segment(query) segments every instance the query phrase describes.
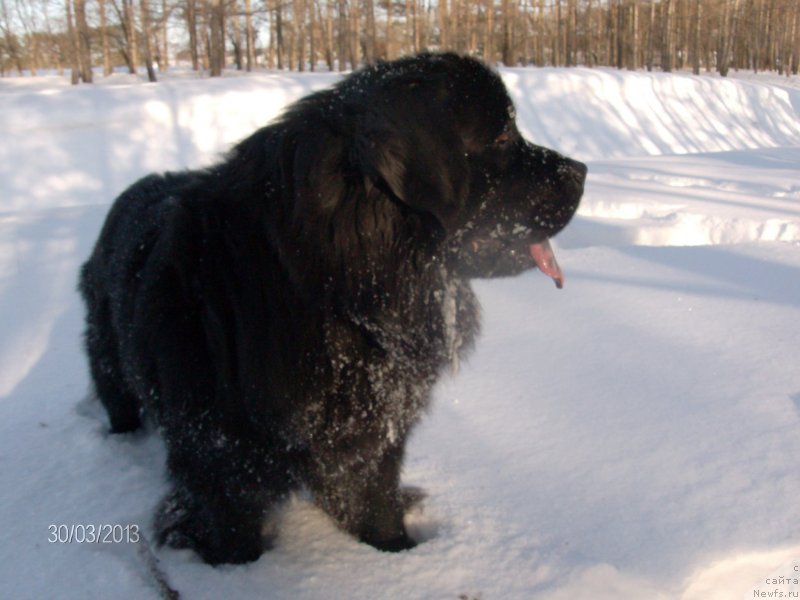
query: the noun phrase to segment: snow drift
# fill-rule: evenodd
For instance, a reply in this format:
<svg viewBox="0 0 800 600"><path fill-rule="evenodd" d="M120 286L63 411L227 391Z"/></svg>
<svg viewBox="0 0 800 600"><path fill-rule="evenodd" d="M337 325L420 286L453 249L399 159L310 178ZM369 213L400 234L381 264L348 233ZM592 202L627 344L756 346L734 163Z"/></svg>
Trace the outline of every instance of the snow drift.
<svg viewBox="0 0 800 600"><path fill-rule="evenodd" d="M152 171L206 165L234 142L276 117L287 103L339 79L335 74L304 75L300 74L271 75L257 74L246 77L205 80L173 80L151 85L121 85L27 91L23 85L16 94L12 83L0 82L0 130L10 142L0 147L0 179L6 182L1 210L9 211L41 207L106 203L134 178ZM680 75L625 73L607 70L505 69L502 74L517 107L522 132L531 140L582 160L684 153L698 153L800 145L800 90L784 89L772 85Z"/></svg>

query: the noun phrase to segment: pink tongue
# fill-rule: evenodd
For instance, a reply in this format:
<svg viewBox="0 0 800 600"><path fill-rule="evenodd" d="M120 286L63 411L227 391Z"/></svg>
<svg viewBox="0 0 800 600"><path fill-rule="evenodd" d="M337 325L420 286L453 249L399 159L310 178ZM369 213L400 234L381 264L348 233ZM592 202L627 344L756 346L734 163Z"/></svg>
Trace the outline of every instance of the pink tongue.
<svg viewBox="0 0 800 600"><path fill-rule="evenodd" d="M557 288L561 289L563 286L564 276L557 262L552 248L548 240L546 239L542 242L530 245L529 249L532 257L535 261L539 270L553 279Z"/></svg>

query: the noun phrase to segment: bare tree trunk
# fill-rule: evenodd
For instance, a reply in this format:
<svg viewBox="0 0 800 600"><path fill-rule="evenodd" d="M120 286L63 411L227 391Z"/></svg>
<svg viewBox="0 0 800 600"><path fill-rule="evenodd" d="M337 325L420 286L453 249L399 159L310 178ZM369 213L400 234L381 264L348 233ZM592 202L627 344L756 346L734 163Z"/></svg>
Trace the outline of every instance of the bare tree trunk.
<svg viewBox="0 0 800 600"><path fill-rule="evenodd" d="M81 78L85 83L92 83L93 79L91 60L90 35L85 10L85 0L74 0L74 13L77 32L79 61Z"/></svg>
<svg viewBox="0 0 800 600"><path fill-rule="evenodd" d="M128 44L129 64L129 69L132 74L138 73L138 61L139 63L137 32L135 21L135 13L133 5L133 0L123 0L124 4L126 35Z"/></svg>
<svg viewBox="0 0 800 600"><path fill-rule="evenodd" d="M486 0L485 4L486 8L486 23L484 47L484 57L487 62L492 63L495 61L494 39L494 0Z"/></svg>
<svg viewBox="0 0 800 600"><path fill-rule="evenodd" d="M539 66L544 66L545 62L545 48L544 39L546 32L546 28L544 18L544 0L538 0L536 24L537 34L534 40L534 56L535 64Z"/></svg>
<svg viewBox="0 0 800 600"><path fill-rule="evenodd" d="M645 64L647 71L652 71L655 51L655 41L656 29L655 25L656 9L655 0L650 0L649 7L649 27L647 48L645 60Z"/></svg>
<svg viewBox="0 0 800 600"><path fill-rule="evenodd" d="M233 9L229 19L232 31L232 38L234 57L234 61L237 70L241 71L244 67L244 58L241 27L238 0L232 0L231 8Z"/></svg>
<svg viewBox="0 0 800 600"><path fill-rule="evenodd" d="M306 39L308 35L308 4L309 0L297 0L300 11L300 22L297 26L297 68L301 71L305 71L308 59L306 53Z"/></svg>
<svg viewBox="0 0 800 600"><path fill-rule="evenodd" d="M386 17L385 40L385 56L386 60L393 60L396 55L393 32L394 27L393 8L393 0L386 0Z"/></svg>
<svg viewBox="0 0 800 600"><path fill-rule="evenodd" d="M376 58L376 54L375 49L377 36L374 11L374 4L373 0L364 0L365 32L364 55L364 59L367 64L371 64L375 62Z"/></svg>
<svg viewBox="0 0 800 600"><path fill-rule="evenodd" d="M189 38L189 48L193 71L199 71L199 58L197 32L197 13L196 0L186 0L185 13Z"/></svg>
<svg viewBox="0 0 800 600"><path fill-rule="evenodd" d="M162 0L162 9L161 20L159 26L159 58L158 65L161 72L167 71L169 64L169 35L168 26L170 9L167 0Z"/></svg>
<svg viewBox="0 0 800 600"><path fill-rule="evenodd" d="M295 26L296 32L296 55L298 70L305 71L306 63L306 25L307 21L306 16L306 0L295 0L297 4L297 12L294 18L297 22Z"/></svg>
<svg viewBox="0 0 800 600"><path fill-rule="evenodd" d="M303 59L299 59L300 49L300 29L303 27L302 18L301 0L291 0L291 20L285 18L284 25L284 34L286 38L286 46L288 50L288 70L299 69L299 63Z"/></svg>
<svg viewBox="0 0 800 600"><path fill-rule="evenodd" d="M691 0L680 0L679 4L680 8L679 20L680 24L680 30L681 48L678 54L679 67L683 69L690 64L693 29L693 10L691 4Z"/></svg>
<svg viewBox="0 0 800 600"><path fill-rule="evenodd" d="M333 22L334 3L333 0L326 0L325 38L325 42L324 49L326 62L330 71L334 71L334 55L333 32L334 31Z"/></svg>
<svg viewBox="0 0 800 600"><path fill-rule="evenodd" d="M620 69L630 66L631 44L630 31L629 4L628 0L618 0L617 6L618 10L617 16L618 20L617 57L617 68Z"/></svg>
<svg viewBox="0 0 800 600"><path fill-rule="evenodd" d="M790 72L792 48L791 44L792 38L792 29L794 22L793 16L794 10L786 10L782 15L779 24L780 36L776 43L776 52L778 59L778 70L779 74L785 74L788 76Z"/></svg>
<svg viewBox="0 0 800 600"><path fill-rule="evenodd" d="M102 47L103 61L103 72L104 76L108 76L112 74L112 69L110 52L105 5L105 0L98 0L98 4L100 21L100 30Z"/></svg>
<svg viewBox="0 0 800 600"><path fill-rule="evenodd" d="M556 0L556 12L555 35L555 44L553 58L553 66L559 66L563 64L563 52L564 44L563 40L564 34L563 29L562 0Z"/></svg>
<svg viewBox="0 0 800 600"><path fill-rule="evenodd" d="M70 42L69 46L70 50L71 74L71 84L76 85L80 83L79 43L76 29L73 18L73 0L66 0L66 17ZM21 75L22 73L22 66L17 65Z"/></svg>
<svg viewBox="0 0 800 600"><path fill-rule="evenodd" d="M284 43L283 26L283 16L281 0L273 0L275 13L274 21L275 33L274 39L275 47L275 56L277 63L277 69L282 70L284 65L283 62Z"/></svg>
<svg viewBox="0 0 800 600"><path fill-rule="evenodd" d="M144 58L149 82L156 82L157 80L153 64L152 55L151 27L148 0L140 0L140 14L144 40Z"/></svg>
<svg viewBox="0 0 800 600"><path fill-rule="evenodd" d="M432 39L433 33L433 11L431 7L425 3L425 0L419 0L418 11L418 18L420 34L420 50L428 50L433 43Z"/></svg>
<svg viewBox="0 0 800 600"><path fill-rule="evenodd" d="M770 34L770 16L769 5L767 1L761 1L762 12L761 23L762 28L761 35L762 33L761 45L759 53L760 59L759 70L766 70L769 68L770 60L769 56L771 39Z"/></svg>
<svg viewBox="0 0 800 600"><path fill-rule="evenodd" d="M345 70L347 52L348 49L347 5L346 0L338 0L338 58L337 70L341 72Z"/></svg>
<svg viewBox="0 0 800 600"><path fill-rule="evenodd" d="M800 8L795 2L794 7L794 15L791 44L792 49L791 70L792 74L797 75L800 68Z"/></svg>
<svg viewBox="0 0 800 600"><path fill-rule="evenodd" d="M619 5L620 0L610 0L608 5L607 28L609 36L607 47L608 47L608 60L609 64L619 67L619 37L620 39L619 22L620 18L619 13L620 10Z"/></svg>
<svg viewBox="0 0 800 600"><path fill-rule="evenodd" d="M728 71L727 43L727 39L730 34L729 29L730 17L729 19L730 0L723 0L723 10L720 16L720 22L719 29L720 33L717 42L717 70L723 77L727 75Z"/></svg>
<svg viewBox="0 0 800 600"><path fill-rule="evenodd" d="M200 0L198 11L198 31L199 55L201 70L206 71L211 69L211 38L210 34L211 28L211 9L210 0Z"/></svg>
<svg viewBox="0 0 800 600"><path fill-rule="evenodd" d="M246 69L248 72L252 70L255 64L254 31L252 17L252 7L251 0L245 0L245 27L246 53Z"/></svg>
<svg viewBox="0 0 800 600"><path fill-rule="evenodd" d="M452 35L454 39L453 44L457 52L463 53L468 52L470 41L472 21L472 8L470 4L472 0L453 0L452 4L455 17L456 25L455 30ZM513 38L513 29L512 31L512 40Z"/></svg>
<svg viewBox="0 0 800 600"><path fill-rule="evenodd" d="M761 34L763 25L762 14L762 5L760 4L754 3L753 11L754 13L755 26L751 27L752 35L751 68L756 72L760 69L761 65L760 61L761 51Z"/></svg>
<svg viewBox="0 0 800 600"><path fill-rule="evenodd" d="M470 0L475 3L474 6L466 6L469 12L470 26L469 50L470 54L477 54L483 45L484 59L486 56L486 40L488 36L486 31L481 32L480 28L481 18L488 17L488 10L484 7L483 0ZM484 23L484 30L488 28ZM482 32L484 37L480 37Z"/></svg>
<svg viewBox="0 0 800 600"><path fill-rule="evenodd" d="M309 14L309 43L308 47L309 53L309 67L312 72L316 70L317 54L316 38L317 22L317 8L315 0L305 0L307 3Z"/></svg>
<svg viewBox="0 0 800 600"><path fill-rule="evenodd" d="M633 0L631 8L632 13L631 18L632 36L630 61L627 67L631 70L635 70L639 68L640 46L640 36L639 13L639 4L637 0Z"/></svg>
<svg viewBox="0 0 800 600"><path fill-rule="evenodd" d="M627 35L628 26L627 11L627 6L625 0L617 0L616 6L617 10L616 29L616 66L619 70L625 67L629 58L629 39Z"/></svg>
<svg viewBox="0 0 800 600"><path fill-rule="evenodd" d="M718 59L719 61L718 68L720 75L727 76L729 70L738 20L737 16L739 0L725 0L724 7L721 46Z"/></svg>
<svg viewBox="0 0 800 600"><path fill-rule="evenodd" d="M348 47L350 58L351 69L355 70L358 67L360 58L359 29L359 8L357 2L353 0L351 0L348 37L349 41Z"/></svg>
<svg viewBox="0 0 800 600"><path fill-rule="evenodd" d="M577 52L576 48L577 32L577 9L575 0L568 0L567 5L565 59L565 65L569 67L575 66Z"/></svg>
<svg viewBox="0 0 800 600"><path fill-rule="evenodd" d="M221 76L225 61L225 46L224 5L222 0L210 0L209 63L211 77Z"/></svg>
<svg viewBox="0 0 800 600"><path fill-rule="evenodd" d="M501 56L501 60L505 66L511 66L513 63L512 53L511 28L510 0L502 0L502 33Z"/></svg>
<svg viewBox="0 0 800 600"><path fill-rule="evenodd" d="M420 29L418 9L419 10L417 0L404 0L406 1L410 19L410 28L407 29L408 40L408 44L407 46L410 52L414 53L419 52Z"/></svg>
<svg viewBox="0 0 800 600"><path fill-rule="evenodd" d="M693 73L699 76L701 63L701 40L702 4L702 0L695 0L695 13L694 17L695 21L694 25L693 46L692 58L693 62Z"/></svg>
<svg viewBox="0 0 800 600"><path fill-rule="evenodd" d="M594 66L594 56L593 58L594 42L593 7L592 0L587 0L585 13L584 38L584 42L582 47L584 64L590 67Z"/></svg>
<svg viewBox="0 0 800 600"><path fill-rule="evenodd" d="M413 52L413 33L416 28L416 24L412 16L411 0L405 0L404 5L405 29L402 41L404 48L410 48Z"/></svg>
<svg viewBox="0 0 800 600"><path fill-rule="evenodd" d="M448 48L450 44L448 22L449 20L447 0L438 0L438 20L440 37L440 49L444 50Z"/></svg>
<svg viewBox="0 0 800 600"><path fill-rule="evenodd" d="M676 0L663 0L662 7L663 19L662 17L663 31L663 41L661 67L664 72L671 72L673 69L674 50L673 19Z"/></svg>
<svg viewBox="0 0 800 600"><path fill-rule="evenodd" d="M767 70L775 70L777 61L776 58L777 52L775 47L778 36L776 31L777 27L777 23L775 17L776 12L775 7L775 0L770 0L767 4L767 38L765 48L765 55L766 61L763 67Z"/></svg>

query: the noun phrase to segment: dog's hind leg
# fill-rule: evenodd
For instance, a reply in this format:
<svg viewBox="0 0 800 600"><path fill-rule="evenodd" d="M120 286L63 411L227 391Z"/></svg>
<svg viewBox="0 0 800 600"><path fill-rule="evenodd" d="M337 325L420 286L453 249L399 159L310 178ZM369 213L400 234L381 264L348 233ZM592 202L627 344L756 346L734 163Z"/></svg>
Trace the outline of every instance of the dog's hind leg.
<svg viewBox="0 0 800 600"><path fill-rule="evenodd" d="M151 368L158 373L159 392L152 399L152 411L167 444L168 466L172 488L157 511L155 526L157 541L172 547L193 549L209 564L242 563L256 560L269 545L262 535L262 526L268 513L286 496L291 484L285 447L268 428L254 423L240 405L240 386L228 370L233 360L227 360L225 338L214 338L213 327L202 328L203 318L193 318L191 304L182 300L180 291L165 284L160 288L159 301L148 304L149 314L159 315L158 319L139 329L141 354L153 357ZM207 312L204 318L213 319Z"/></svg>
<svg viewBox="0 0 800 600"><path fill-rule="evenodd" d="M112 326L108 298L99 296L96 290L92 288L89 272L90 266L86 265L82 275L81 290L87 305L85 343L89 361L90 370L96 393L108 413L111 433L121 433L133 431L139 428L141 424L139 399L129 389L125 383L120 365L118 342Z"/></svg>
<svg viewBox="0 0 800 600"><path fill-rule="evenodd" d="M283 457L264 446L265 440L260 436L224 428L212 418L198 416L179 423L167 423L168 462L173 484L172 490L162 502L155 519L155 528L158 542L172 547L193 549L207 562L213 565L224 563L243 563L256 560L272 543L262 535L262 527L270 511L287 496L292 479Z"/></svg>

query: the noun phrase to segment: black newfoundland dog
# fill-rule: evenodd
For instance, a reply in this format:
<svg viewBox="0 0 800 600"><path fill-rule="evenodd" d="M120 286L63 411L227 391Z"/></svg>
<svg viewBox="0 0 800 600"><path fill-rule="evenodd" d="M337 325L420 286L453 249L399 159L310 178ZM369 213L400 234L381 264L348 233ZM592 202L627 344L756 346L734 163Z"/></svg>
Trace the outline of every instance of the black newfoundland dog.
<svg viewBox="0 0 800 600"><path fill-rule="evenodd" d="M205 170L151 175L135 183L116 200L81 276L80 289L87 305L86 345L96 391L108 413L113 433L138 429L143 412L151 415L166 441L171 488L154 519L159 542L194 550L208 563L240 563L257 559L265 547L261 529L268 512L292 490L305 485L317 502L344 530L380 550L397 551L415 546L402 524L410 495L398 488L405 443L426 405L437 376L472 344L478 329L478 308L469 279L513 275L537 267L561 285L562 275L547 240L566 225L580 203L586 166L524 140L515 126L515 109L499 76L477 60L451 54L425 54L365 68L327 90L315 93L290 106L281 118L237 144L222 162Z"/></svg>

